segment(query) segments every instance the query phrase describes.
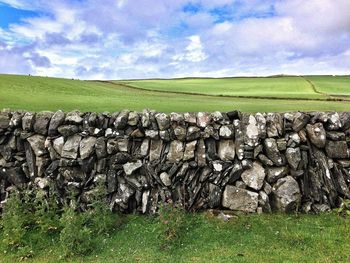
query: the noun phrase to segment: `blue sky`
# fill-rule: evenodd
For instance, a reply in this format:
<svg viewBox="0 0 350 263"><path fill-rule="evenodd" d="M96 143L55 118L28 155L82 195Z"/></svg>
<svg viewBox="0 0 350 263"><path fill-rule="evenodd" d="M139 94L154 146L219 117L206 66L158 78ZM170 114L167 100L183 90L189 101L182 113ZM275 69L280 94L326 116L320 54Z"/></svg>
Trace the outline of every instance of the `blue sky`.
<svg viewBox="0 0 350 263"><path fill-rule="evenodd" d="M288 74L350 74L350 0L162 0L49 0L0 0L0 73L11 73L89 79L110 79L199 76L221 77L226 76Z"/></svg>

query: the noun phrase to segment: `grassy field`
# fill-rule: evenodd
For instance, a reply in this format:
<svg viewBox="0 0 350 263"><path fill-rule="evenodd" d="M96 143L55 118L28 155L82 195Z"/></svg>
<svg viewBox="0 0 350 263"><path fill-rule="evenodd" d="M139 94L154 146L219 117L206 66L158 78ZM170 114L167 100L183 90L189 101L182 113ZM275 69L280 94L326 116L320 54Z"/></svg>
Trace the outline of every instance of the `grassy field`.
<svg viewBox="0 0 350 263"><path fill-rule="evenodd" d="M323 93L336 96L350 96L350 76L338 76L332 77L334 76L307 76L306 78L311 81L316 86L317 90Z"/></svg>
<svg viewBox="0 0 350 263"><path fill-rule="evenodd" d="M350 262L350 219L331 214L317 215L281 215L277 214L265 215L243 215L228 222L223 222L204 214L191 215L187 215L188 228L181 236L177 243L168 250L161 249L159 243L158 221L152 218L132 215L128 216L121 228L112 233L109 237L99 240L99 248L89 256L65 259L64 262ZM33 244L34 257L26 262L59 262L61 254L60 248L56 245L57 237L51 236ZM0 262L14 262L18 260L18 256L12 254L4 253L4 249L0 246ZM34 231L32 238L37 235Z"/></svg>
<svg viewBox="0 0 350 263"><path fill-rule="evenodd" d="M165 90L169 86L164 86L164 90L156 91L145 90L124 85L124 81L117 83L107 82L87 81L41 77L10 75L0 75L0 108L20 109L37 111L44 110L55 111L59 109L67 111L77 109L84 111L112 112L124 109L139 110L146 108L167 112L176 111L182 112L189 111L227 111L235 109L248 112L289 111L303 110L308 111L314 110L333 111L348 111L350 107L350 101L326 101L326 96L315 93L308 82L299 77L271 78L216 79L166 80L167 83L196 82L201 83L195 87L204 87L200 89L204 95L196 95L180 94L170 90ZM192 92L200 88L194 88L190 85L178 85L180 91ZM224 96L214 89L216 83L225 85L219 89L225 92L231 96ZM237 81L250 83L248 88L243 84L236 89L241 91L234 93ZM266 95L284 98L289 96L291 99L283 99L261 98ZM163 80L151 81L156 83L155 88L163 89L159 83L163 83ZM136 81L140 87L149 81ZM241 93L245 98L232 97ZM342 86L346 90L347 83ZM297 100L307 98L311 100ZM299 95L295 90L301 91ZM231 89L229 83L233 83ZM252 87L256 87L255 92Z"/></svg>
<svg viewBox="0 0 350 263"><path fill-rule="evenodd" d="M314 92L311 86L302 77L270 77L268 78L244 78L200 79L182 79L160 80L146 80L124 81L122 83L143 89L176 92L185 92L197 94L207 94L212 95L235 96L260 97L293 98L322 99L326 99L326 96ZM121 83L117 81L116 83Z"/></svg>

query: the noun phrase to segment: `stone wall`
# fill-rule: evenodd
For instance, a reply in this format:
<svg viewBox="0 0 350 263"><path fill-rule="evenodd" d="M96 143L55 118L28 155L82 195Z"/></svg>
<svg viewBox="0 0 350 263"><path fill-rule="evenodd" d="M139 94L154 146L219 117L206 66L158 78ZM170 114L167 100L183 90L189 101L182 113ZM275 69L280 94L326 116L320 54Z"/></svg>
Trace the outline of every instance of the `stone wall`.
<svg viewBox="0 0 350 263"><path fill-rule="evenodd" d="M47 112L38 113L3 110L0 114L0 202L4 203L10 191L26 188L48 191L50 187L56 187L61 203L69 196L74 196L82 209L86 208L98 182L105 184L112 210L125 212L138 211L145 213L154 213L161 202L171 201L182 204L185 208L192 211L210 208L224 208L249 212L291 211L318 212L339 206L342 198L350 198L350 163L349 154L350 132L350 113L333 113L311 112L252 114L238 112L190 113L174 113L168 114L145 110L141 113L126 111L115 113Z"/></svg>

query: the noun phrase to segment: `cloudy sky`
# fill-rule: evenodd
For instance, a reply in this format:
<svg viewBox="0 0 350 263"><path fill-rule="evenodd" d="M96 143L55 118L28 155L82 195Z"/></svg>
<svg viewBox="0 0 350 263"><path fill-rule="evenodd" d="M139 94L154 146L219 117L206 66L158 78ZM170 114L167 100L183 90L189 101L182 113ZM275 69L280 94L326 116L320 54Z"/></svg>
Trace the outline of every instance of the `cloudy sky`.
<svg viewBox="0 0 350 263"><path fill-rule="evenodd" d="M0 0L0 73L13 73L88 79L111 79L194 76L209 76L213 77L247 75L298 74L350 74L350 0L105 0Z"/></svg>

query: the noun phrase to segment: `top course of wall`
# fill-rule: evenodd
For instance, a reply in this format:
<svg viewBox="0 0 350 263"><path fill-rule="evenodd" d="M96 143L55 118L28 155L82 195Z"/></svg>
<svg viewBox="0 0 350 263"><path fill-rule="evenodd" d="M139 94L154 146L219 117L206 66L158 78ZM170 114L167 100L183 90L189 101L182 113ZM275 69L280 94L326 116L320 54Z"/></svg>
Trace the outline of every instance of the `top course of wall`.
<svg viewBox="0 0 350 263"><path fill-rule="evenodd" d="M280 210L288 212L298 210L309 212L325 211L340 205L341 198L350 198L350 164L349 153L350 131L350 112L336 113L312 112L266 113L249 114L237 111L225 112L172 113L168 114L146 110L141 112L123 111L115 113L73 112L27 112L2 110L0 114L0 201L4 203L10 191L27 187L48 192L53 184L57 190L61 201L74 193L82 210L89 205L89 196L95 189L97 182L105 183L111 208L123 212L139 211L144 213L155 212L160 203L171 201L182 205L189 210L212 208L223 208L248 212Z"/></svg>

